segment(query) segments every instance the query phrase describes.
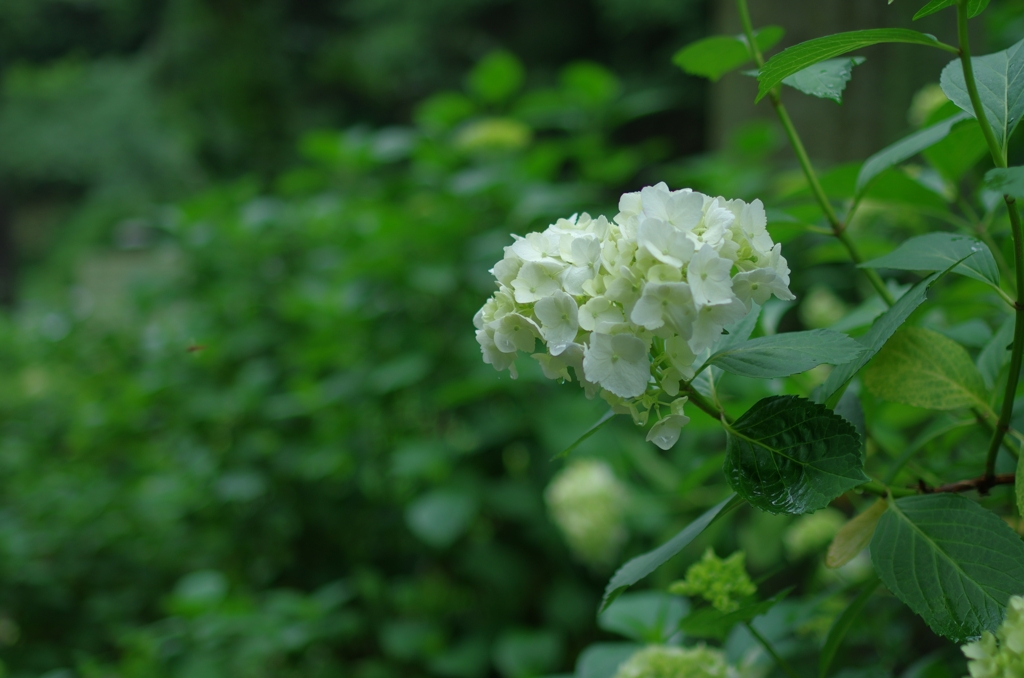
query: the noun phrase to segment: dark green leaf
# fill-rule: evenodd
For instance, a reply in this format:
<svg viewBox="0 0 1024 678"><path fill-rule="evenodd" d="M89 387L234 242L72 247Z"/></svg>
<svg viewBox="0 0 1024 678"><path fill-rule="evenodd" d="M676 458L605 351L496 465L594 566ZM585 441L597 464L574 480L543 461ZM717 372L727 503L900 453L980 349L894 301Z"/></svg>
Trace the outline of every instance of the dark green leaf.
<svg viewBox="0 0 1024 678"><path fill-rule="evenodd" d="M999 287L999 273L997 265L989 248L983 242L969 236L950 233L938 232L911 238L888 254L861 264L862 268L884 268L915 271L943 271L954 265L953 272L987 283L995 287Z"/></svg>
<svg viewBox="0 0 1024 678"><path fill-rule="evenodd" d="M737 493L758 508L771 513L801 514L822 508L842 493L865 482L859 435L853 425L822 405L794 396L773 396L760 401L727 428L727 449L724 471L730 484Z"/></svg>
<svg viewBox="0 0 1024 678"><path fill-rule="evenodd" d="M820 654L819 665L819 678L825 678L828 674L828 669L848 630L873 593L880 581L877 577L872 576L871 580L866 583L858 595L835 621L832 625Z"/></svg>
<svg viewBox="0 0 1024 678"><path fill-rule="evenodd" d="M742 608L728 613L722 612L713 607L703 607L692 612L679 623L678 630L691 637L706 639L724 640L736 624L748 622L772 609L775 605L785 598L792 589L787 589L766 600L753 603Z"/></svg>
<svg viewBox="0 0 1024 678"><path fill-rule="evenodd" d="M897 300L895 304L879 317L865 334L856 339L867 349L854 360L834 368L823 385L820 400L827 403L832 400L839 400L837 395L856 373L872 358L899 327L926 298L928 288L943 274L937 273L923 280Z"/></svg>
<svg viewBox="0 0 1024 678"><path fill-rule="evenodd" d="M980 57L975 57L972 62L981 102L988 122L991 126L998 142L1004 151L1009 139L1024 113L1024 40L1003 51ZM973 116L974 111L965 83L961 61L956 58L946 66L941 73L940 84L947 97L962 109Z"/></svg>
<svg viewBox="0 0 1024 678"><path fill-rule="evenodd" d="M912 134L876 153L867 159L863 165L857 177L856 194L861 194L871 181L885 170L912 157L945 138L950 132L954 125L971 117L965 112L947 119Z"/></svg>
<svg viewBox="0 0 1024 678"><path fill-rule="evenodd" d="M852 76L852 68L861 64L866 60L860 56L825 60L808 67L784 79L783 83L809 95L821 98L828 98L838 103L842 103L842 93Z"/></svg>
<svg viewBox="0 0 1024 678"><path fill-rule="evenodd" d="M656 549L631 559L616 572L606 587L601 609L606 609L622 591L645 577L682 550L710 525L716 520L744 502L738 495L732 495L707 511L667 542Z"/></svg>
<svg viewBox="0 0 1024 678"><path fill-rule="evenodd" d="M689 74L708 78L715 82L723 75L745 64L751 60L746 40L743 36L712 36L688 45L677 52L673 57L673 63ZM754 38L761 51L769 49L781 39L785 31L778 26L769 26L760 30Z"/></svg>
<svg viewBox="0 0 1024 678"><path fill-rule="evenodd" d="M787 333L753 339L719 350L709 358L709 362L732 374L756 378L769 378L782 377L803 372L822 364L841 364L854 359L864 349L859 343L845 334L826 329Z"/></svg>
<svg viewBox="0 0 1024 678"><path fill-rule="evenodd" d="M1001 624L1008 597L1024 593L1024 544L1016 533L999 517L962 496L947 493L900 498L892 503L880 520L871 543L871 552L876 571L889 590L924 619L935 632L959 643L978 636L985 630L994 630Z"/></svg>
<svg viewBox="0 0 1024 678"><path fill-rule="evenodd" d="M985 182L988 188L1003 194L1008 195L1017 200L1024 200L1024 167L1011 167L1009 168L996 168L987 172L985 176Z"/></svg>
<svg viewBox="0 0 1024 678"><path fill-rule="evenodd" d="M467 84L469 91L482 101L492 103L503 101L509 98L519 90L525 80L525 71L520 61L511 53L504 51L495 51L484 57L473 69L467 77Z"/></svg>
<svg viewBox="0 0 1024 678"><path fill-rule="evenodd" d="M774 56L761 68L758 76L759 82L759 92L755 100L759 101L786 78L816 63L872 45L882 43L910 43L942 48L955 53L956 49L939 41L933 36L908 29L896 28L883 28L847 32L810 40L791 47Z"/></svg>

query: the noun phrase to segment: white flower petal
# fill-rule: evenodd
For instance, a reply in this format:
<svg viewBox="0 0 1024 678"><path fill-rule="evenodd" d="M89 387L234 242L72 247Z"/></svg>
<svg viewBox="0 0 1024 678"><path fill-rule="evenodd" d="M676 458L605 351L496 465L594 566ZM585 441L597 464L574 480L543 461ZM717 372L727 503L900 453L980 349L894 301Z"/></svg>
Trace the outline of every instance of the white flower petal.
<svg viewBox="0 0 1024 678"><path fill-rule="evenodd" d="M627 334L610 335L595 333L591 335L591 344L585 349L583 368L587 380L597 383L603 388L618 396L625 398L638 397L645 392L650 376L650 365L647 347L643 341Z"/></svg>

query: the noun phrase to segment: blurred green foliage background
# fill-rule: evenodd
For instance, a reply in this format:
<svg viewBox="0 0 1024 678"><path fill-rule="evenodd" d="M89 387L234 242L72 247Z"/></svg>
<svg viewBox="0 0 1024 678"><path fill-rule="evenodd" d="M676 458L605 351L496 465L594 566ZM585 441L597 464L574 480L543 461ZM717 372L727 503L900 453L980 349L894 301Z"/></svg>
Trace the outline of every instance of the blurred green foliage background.
<svg viewBox="0 0 1024 678"><path fill-rule="evenodd" d="M595 609L614 563L586 563L575 556L546 513L543 490L564 462L551 460L606 411L523 364L516 383L481 362L470 319L491 290L488 271L513 232L522 233L582 209L613 214L618 193L660 180L748 200L768 192L799 197L799 182L779 170L776 128L758 122L737 130L726 148L705 149L705 86L673 70L670 54L710 30L713 4L701 1L379 0L3 0L0 8L0 417L0 675L51 678L269 676L516 678L571 672L582 648L614 637L614 622L595 623ZM661 542L725 494L719 429L698 414L672 452L659 455L628 422L613 422L572 454L607 462L629 493L622 520L629 537L616 562ZM839 608L846 585L819 573L822 542L781 538L790 521L748 511L721 525L652 579L662 587L713 543L723 553L746 547L752 573L777 577L782 562L807 583L808 601L785 609L785 624L815 644ZM814 302L766 313L768 326L827 326L854 296L854 283L823 239L782 223L774 232L793 264L814 272L794 279L796 294ZM854 641L883 647L892 665L911 641L926 651L935 640L892 601L882 601ZM1020 8L1008 2L998 25L1010 34ZM735 397L749 403L764 394L753 388ZM750 644L733 639L737 658Z"/></svg>

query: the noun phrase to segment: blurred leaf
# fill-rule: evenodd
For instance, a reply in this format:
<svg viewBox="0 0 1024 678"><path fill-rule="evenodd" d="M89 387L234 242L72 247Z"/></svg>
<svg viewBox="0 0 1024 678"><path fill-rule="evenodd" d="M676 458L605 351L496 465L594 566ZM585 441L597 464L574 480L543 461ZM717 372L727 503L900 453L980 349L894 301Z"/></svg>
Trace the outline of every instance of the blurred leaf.
<svg viewBox="0 0 1024 678"><path fill-rule="evenodd" d="M618 570L607 584L600 609L604 610L627 588L645 577L682 550L716 520L744 502L737 495L732 495L707 511L667 542L655 549L629 561Z"/></svg>
<svg viewBox="0 0 1024 678"><path fill-rule="evenodd" d="M853 623L874 592L880 582L877 576L872 576L871 580L863 585L859 594L833 623L829 631L820 654L819 663L819 678L826 678L830 666L842 642Z"/></svg>
<svg viewBox="0 0 1024 678"><path fill-rule="evenodd" d="M644 646L632 643L598 643L589 646L582 651L577 660L575 671L575 678L613 678L620 665Z"/></svg>
<svg viewBox="0 0 1024 678"><path fill-rule="evenodd" d="M688 45L677 52L673 58L673 63L689 74L708 78L715 82L723 75L751 61L745 37L741 36L712 36ZM775 26L768 26L758 31L755 36L755 40L762 53L777 44L784 34L783 28Z"/></svg>
<svg viewBox="0 0 1024 678"><path fill-rule="evenodd" d="M1024 39L1006 50L985 56L974 56L972 63L981 101L988 123L992 128L998 143L1004 150L1009 139L1024 113ZM973 117L974 111L965 83L961 61L956 58L946 66L941 73L940 84L947 97Z"/></svg>
<svg viewBox="0 0 1024 678"><path fill-rule="evenodd" d="M910 135L874 154L865 161L857 177L856 190L857 195L862 193L872 180L885 170L914 156L944 139L949 135L954 126L961 122L970 119L967 113L961 113Z"/></svg>
<svg viewBox="0 0 1024 678"><path fill-rule="evenodd" d="M761 68L758 76L759 90L756 101L760 101L765 95L786 78L816 63L868 46L881 43L906 43L937 47L945 47L954 52L955 48L945 46L933 36L908 29L896 28L879 28L841 33L811 40L793 46L774 56Z"/></svg>
<svg viewBox="0 0 1024 678"><path fill-rule="evenodd" d="M662 643L675 633L678 623L687 612L688 606L681 598L658 591L646 591L635 593L625 593L619 596L598 615L598 626L603 629L626 637L641 643L654 644Z"/></svg>
<svg viewBox="0 0 1024 678"><path fill-rule="evenodd" d="M826 555L825 563L828 568L837 568L841 567L849 562L868 546L874 533L877 523L887 508L885 499L878 499L864 511L848 521L838 532L830 545Z"/></svg>
<svg viewBox="0 0 1024 678"><path fill-rule="evenodd" d="M727 428L727 450L724 471L730 484L737 493L755 506L770 513L804 514L822 508L842 493L867 481L864 471L859 436L851 423L822 406L795 396L773 396L760 401Z"/></svg>
<svg viewBox="0 0 1024 678"><path fill-rule="evenodd" d="M999 517L964 497L947 493L902 498L892 502L880 521L871 543L872 560L880 578L895 595L923 618L936 633L959 643L978 636L985 630L993 631L1001 624L1008 598L1024 589L1024 543Z"/></svg>
<svg viewBox="0 0 1024 678"><path fill-rule="evenodd" d="M561 661L563 653L563 641L557 633L550 631L517 630L504 633L495 642L493 653L495 666L504 678L526 678L543 674L556 669Z"/></svg>
<svg viewBox="0 0 1024 678"><path fill-rule="evenodd" d="M852 76L852 69L866 60L862 57L831 59L819 62L783 79L783 83L812 96L831 99L837 103L842 103L842 93Z"/></svg>
<svg viewBox="0 0 1024 678"><path fill-rule="evenodd" d="M405 514L406 524L413 533L429 545L439 548L448 547L465 532L477 512L477 503L473 496L461 490L449 489L431 491L408 506Z"/></svg>
<svg viewBox="0 0 1024 678"><path fill-rule="evenodd" d="M973 167L984 157L990 154L978 121L971 118L968 122L957 124L945 138L923 151L924 158L947 180L955 184L961 180L967 171Z"/></svg>
<svg viewBox="0 0 1024 678"><path fill-rule="evenodd" d="M822 364L841 364L854 359L864 349L859 343L844 334L826 329L820 329L802 332L793 332L757 338L719 350L708 359L708 363L716 365L727 372L754 378L776 378L804 372Z"/></svg>
<svg viewBox="0 0 1024 678"><path fill-rule="evenodd" d="M521 88L525 79L525 73L522 65L518 59L509 52L501 51L495 51L484 57L472 70L467 77L468 90L484 103L499 103L507 100Z"/></svg>
<svg viewBox="0 0 1024 678"><path fill-rule="evenodd" d="M985 388L990 391L994 388L1000 372L1010 360L1010 351L1013 339L1014 327L1014 317L1008 317L1000 328L982 349L978 356L977 365L985 384Z"/></svg>
<svg viewBox="0 0 1024 678"><path fill-rule="evenodd" d="M1024 200L1024 167L1012 167L1008 168L996 168L988 171L985 176L985 182L987 187L992 190L1002 194L1011 196L1017 200Z"/></svg>
<svg viewBox="0 0 1024 678"><path fill-rule="evenodd" d="M861 268L888 268L900 270L923 271L942 271L954 266L953 272L987 283L995 287L999 287L999 271L992 254L987 245L973 237L950 233L931 233L906 240L890 253L862 264Z"/></svg>
<svg viewBox="0 0 1024 678"><path fill-rule="evenodd" d="M888 341L865 371L864 378L865 387L878 398L930 409L943 410L965 407L978 407L984 410L988 409L983 380L966 350L954 341L934 331L917 327L908 327L900 330Z"/></svg>
<svg viewBox="0 0 1024 678"><path fill-rule="evenodd" d="M563 88L577 97L589 106L599 106L609 103L618 96L621 90L621 85L614 73L597 63L591 62L575 62L563 68L560 73L560 80Z"/></svg>

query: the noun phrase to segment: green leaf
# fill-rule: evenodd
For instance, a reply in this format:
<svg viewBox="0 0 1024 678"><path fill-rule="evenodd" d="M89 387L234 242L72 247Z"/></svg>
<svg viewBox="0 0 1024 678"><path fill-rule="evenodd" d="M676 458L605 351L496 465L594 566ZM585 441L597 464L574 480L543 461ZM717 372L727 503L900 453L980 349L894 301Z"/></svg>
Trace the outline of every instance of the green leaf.
<svg viewBox="0 0 1024 678"><path fill-rule="evenodd" d="M846 634L856 618L872 595L880 582L877 576L873 577L866 583L858 595L835 621L832 625L820 654L819 663L819 678L826 678L829 667Z"/></svg>
<svg viewBox="0 0 1024 678"><path fill-rule="evenodd" d="M871 554L876 571L889 590L925 620L933 631L958 643L978 636L985 630L995 630L1002 621L1009 596L1024 593L1024 545L1018 535L996 515L962 496L945 493L901 498L893 502L880 520L871 543Z"/></svg>
<svg viewBox="0 0 1024 678"><path fill-rule="evenodd" d="M1011 315L1003 324L988 343L984 346L978 356L976 363L981 374L987 391L993 389L1002 369L1009 361L1011 354L1010 350L1013 338L1015 321Z"/></svg>
<svg viewBox="0 0 1024 678"><path fill-rule="evenodd" d="M841 364L856 358L864 349L857 341L842 333L826 329L787 333L753 339L718 351L707 361L730 373L755 378L769 378L782 377L804 372L822 364Z"/></svg>
<svg viewBox="0 0 1024 678"><path fill-rule="evenodd" d="M936 47L956 53L956 48L942 43L933 36L908 29L896 28L883 28L847 32L810 40L791 47L774 56L761 68L758 76L759 90L756 101L759 101L786 78L816 63L872 45L882 43L909 43Z"/></svg>
<svg viewBox="0 0 1024 678"><path fill-rule="evenodd" d="M999 273L997 265L989 248L981 241L971 237L952 233L937 232L908 239L890 253L862 264L861 268L883 268L916 271L942 271L954 266L953 272L984 282L995 287L999 286Z"/></svg>
<svg viewBox="0 0 1024 678"><path fill-rule="evenodd" d="M869 157L862 166L857 178L856 193L860 195L872 180L885 170L914 156L945 138L957 123L970 119L969 114L961 113L953 117L946 119L912 134L900 140Z"/></svg>
<svg viewBox="0 0 1024 678"><path fill-rule="evenodd" d="M760 401L727 428L727 446L724 472L732 488L753 505L770 513L802 514L822 508L842 493L865 482L859 435L853 425L822 405L794 396L773 396Z"/></svg>
<svg viewBox="0 0 1024 678"><path fill-rule="evenodd" d="M914 15L913 20L919 19L951 6L955 6L958 0L933 0ZM968 16L972 18L982 13L989 3L989 0L968 0Z"/></svg>
<svg viewBox="0 0 1024 678"><path fill-rule="evenodd" d="M977 407L988 409L983 380L966 350L956 342L935 331L918 327L908 327L901 330L887 342L866 370L863 379L865 387L874 395L881 399L936 410L945 410L963 407Z"/></svg>
<svg viewBox="0 0 1024 678"><path fill-rule="evenodd" d="M687 73L708 78L715 82L723 75L745 64L751 60L745 36L712 36L690 44L678 51L671 61ZM783 29L777 26L769 26L760 30L755 36L755 41L762 52L777 44L784 34Z"/></svg>
<svg viewBox="0 0 1024 678"><path fill-rule="evenodd" d="M867 349L854 360L834 368L823 385L819 400L826 403L834 399L838 400L837 395L860 369L869 362L898 328L926 299L928 288L943 274L937 273L921 281L897 300L895 304L877 318L871 328L862 336L856 339Z"/></svg>
<svg viewBox="0 0 1024 678"><path fill-rule="evenodd" d="M971 117L968 121L955 125L947 137L922 152L926 160L949 181L954 184L958 183L965 173L977 164L980 159L989 155L988 147L978 122Z"/></svg>
<svg viewBox="0 0 1024 678"><path fill-rule="evenodd" d="M1024 200L1024 167L1019 167L1001 168L996 168L987 172L985 176L985 182L987 187L1002 194L1010 196L1017 200Z"/></svg>
<svg viewBox="0 0 1024 678"><path fill-rule="evenodd" d="M821 98L827 98L841 104L842 100L842 93L852 76L852 68L865 62L865 57L858 56L824 60L783 79L783 83L809 95Z"/></svg>
<svg viewBox="0 0 1024 678"><path fill-rule="evenodd" d="M673 63L689 74L708 78L713 81L717 81L725 74L751 61L746 38L743 34L732 36L712 36L690 44L678 51L673 57ZM755 39L759 47L763 51L773 46L780 40L784 33L783 28L776 26L769 26L757 33Z"/></svg>
<svg viewBox="0 0 1024 678"><path fill-rule="evenodd" d="M643 591L635 593L626 593L620 596L599 615L597 622L601 629L615 633L643 643L663 643L674 633L679 622L688 612L688 605L682 598L659 591Z"/></svg>
<svg viewBox="0 0 1024 678"><path fill-rule="evenodd" d="M693 638L724 640L736 624L748 622L770 610L790 593L793 588L788 588L766 600L753 603L731 612L722 612L713 607L705 607L695 610L681 620L678 626L678 630Z"/></svg>
<svg viewBox="0 0 1024 678"><path fill-rule="evenodd" d="M1005 152L1008 140L1024 113L1024 39L1004 51L974 58L972 62L981 102L988 122L991 126L997 141ZM955 58L941 72L940 85L947 97L962 109L973 116L974 112L965 83L961 61Z"/></svg>
<svg viewBox="0 0 1024 678"><path fill-rule="evenodd" d="M735 493L707 511L663 545L651 551L631 559L614 574L606 587L600 611L606 610L615 598L627 588L645 577L678 553L715 521L744 502Z"/></svg>

